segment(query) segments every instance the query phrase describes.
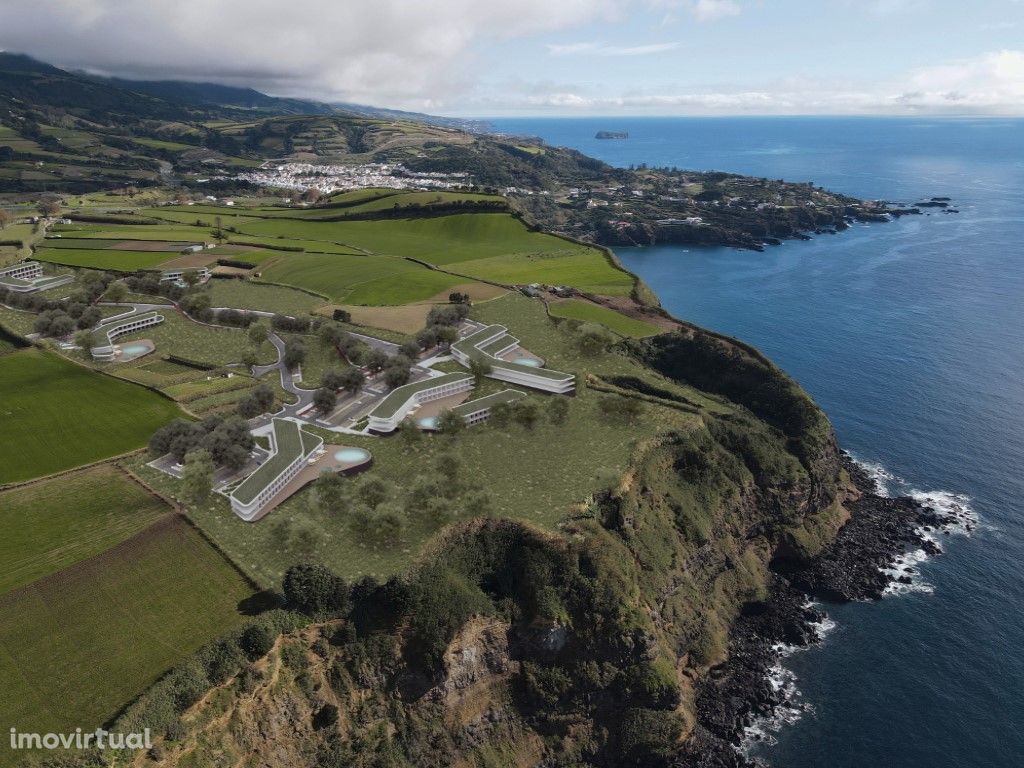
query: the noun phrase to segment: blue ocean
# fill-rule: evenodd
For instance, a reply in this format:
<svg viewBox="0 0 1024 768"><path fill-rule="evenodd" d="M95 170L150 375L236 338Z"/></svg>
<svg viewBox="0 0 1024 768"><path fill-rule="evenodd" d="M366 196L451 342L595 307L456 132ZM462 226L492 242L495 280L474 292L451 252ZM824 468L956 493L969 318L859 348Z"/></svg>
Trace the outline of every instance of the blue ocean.
<svg viewBox="0 0 1024 768"><path fill-rule="evenodd" d="M752 342L799 380L831 417L842 445L875 472L891 493L920 493L978 515L974 535L943 538L944 555L924 562L914 587L874 603L827 607L834 626L821 645L785 658L807 711L751 749L778 768L1001 768L1024 765L1024 275L1024 121L1007 119L851 118L591 119L495 119L499 131L542 137L621 166L640 164L732 172L815 183L850 195L910 203L929 196L949 196L960 213L913 216L768 248L763 254L719 248L653 247L618 250L624 264L643 278L674 315ZM595 140L597 130L629 131L627 140Z"/></svg>

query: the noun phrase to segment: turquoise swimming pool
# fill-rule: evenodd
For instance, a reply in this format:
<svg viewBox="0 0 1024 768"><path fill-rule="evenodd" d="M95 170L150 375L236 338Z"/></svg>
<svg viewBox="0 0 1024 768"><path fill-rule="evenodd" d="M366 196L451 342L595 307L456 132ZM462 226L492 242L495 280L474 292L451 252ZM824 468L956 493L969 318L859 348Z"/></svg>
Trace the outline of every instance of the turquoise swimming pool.
<svg viewBox="0 0 1024 768"><path fill-rule="evenodd" d="M370 456L369 452L363 449L357 448L344 448L334 452L334 459L339 462L353 464L368 460Z"/></svg>
<svg viewBox="0 0 1024 768"><path fill-rule="evenodd" d="M417 420L416 423L421 429L437 429L438 420L436 416L428 416Z"/></svg>
<svg viewBox="0 0 1024 768"><path fill-rule="evenodd" d="M541 361L533 358L521 358L515 361L518 364L531 367L541 367Z"/></svg>

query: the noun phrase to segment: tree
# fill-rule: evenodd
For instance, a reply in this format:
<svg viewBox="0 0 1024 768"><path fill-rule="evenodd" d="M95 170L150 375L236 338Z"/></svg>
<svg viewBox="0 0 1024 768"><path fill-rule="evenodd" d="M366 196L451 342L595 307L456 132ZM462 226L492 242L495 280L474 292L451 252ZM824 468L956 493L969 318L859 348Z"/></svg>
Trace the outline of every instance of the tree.
<svg viewBox="0 0 1024 768"><path fill-rule="evenodd" d="M293 371L297 368L304 362L306 353L304 342L300 339L296 338L291 338L286 341L285 350L282 361L287 368Z"/></svg>
<svg viewBox="0 0 1024 768"><path fill-rule="evenodd" d="M398 432L404 443L408 446L418 443L422 438L422 433L420 429L414 421L408 419L401 421L398 427Z"/></svg>
<svg viewBox="0 0 1024 768"><path fill-rule="evenodd" d="M254 345L258 347L265 343L269 337L269 329L265 324L257 322L252 324L248 329L247 333L249 341Z"/></svg>
<svg viewBox="0 0 1024 768"><path fill-rule="evenodd" d="M408 341L402 344L399 348L399 355L407 358L411 360L416 360L421 352L420 345L415 342Z"/></svg>
<svg viewBox="0 0 1024 768"><path fill-rule="evenodd" d="M128 293L128 289L124 282L119 280L110 284L106 291L105 300L110 302L117 303L124 301Z"/></svg>
<svg viewBox="0 0 1024 768"><path fill-rule="evenodd" d="M437 418L437 429L443 434L455 435L463 431L467 426L464 418L449 409L445 409Z"/></svg>
<svg viewBox="0 0 1024 768"><path fill-rule="evenodd" d="M449 302L453 304L470 304L470 297L468 294L459 292L452 292L449 296Z"/></svg>
<svg viewBox="0 0 1024 768"><path fill-rule="evenodd" d="M614 342L615 338L608 329L597 323L585 323L579 329L577 337L577 347L582 354L589 356L594 356L606 351Z"/></svg>
<svg viewBox="0 0 1024 768"><path fill-rule="evenodd" d="M365 383L366 377L360 369L356 368L348 368L342 373L341 388L350 394L354 394L358 393Z"/></svg>
<svg viewBox="0 0 1024 768"><path fill-rule="evenodd" d="M325 566L312 563L305 563L290 567L285 574L282 585L286 603L292 609L314 618L321 619L345 615L351 607L350 591L346 582Z"/></svg>
<svg viewBox="0 0 1024 768"><path fill-rule="evenodd" d="M321 414L326 415L332 412L337 404L337 395L336 390L331 388L321 387L314 392L313 403L315 407Z"/></svg>
<svg viewBox="0 0 1024 768"><path fill-rule="evenodd" d="M505 402L499 402L491 407L488 422L493 426L499 428L505 428L510 424L512 415L512 408L511 403Z"/></svg>
<svg viewBox="0 0 1024 768"><path fill-rule="evenodd" d="M0 209L0 231L6 228L6 226L10 223L12 216L5 210Z"/></svg>
<svg viewBox="0 0 1024 768"><path fill-rule="evenodd" d="M425 350L430 349L437 345L437 335L434 329L430 328L426 328L417 334L416 339L417 343Z"/></svg>
<svg viewBox="0 0 1024 768"><path fill-rule="evenodd" d="M60 198L52 195L48 195L41 198L37 204L37 209L40 214L46 217L51 217L55 216L60 212L61 206Z"/></svg>
<svg viewBox="0 0 1024 768"><path fill-rule="evenodd" d="M564 425L567 420L570 408L569 400L567 397L555 396L547 403L547 415L553 425Z"/></svg>
<svg viewBox="0 0 1024 768"><path fill-rule="evenodd" d="M321 511L329 513L337 513L346 507L350 500L350 484L342 475L332 472L324 472L315 480L315 496L317 505Z"/></svg>
<svg viewBox="0 0 1024 768"><path fill-rule="evenodd" d="M356 496L360 501L371 509L375 509L382 503L390 499L393 494L393 488L391 484L380 478L364 476L364 479L360 482L356 488Z"/></svg>
<svg viewBox="0 0 1024 768"><path fill-rule="evenodd" d="M493 371L491 363L487 360L483 358L477 358L475 357L470 359L469 369L470 373L474 376L475 384L478 387L483 384L485 377L489 376Z"/></svg>
<svg viewBox="0 0 1024 768"><path fill-rule="evenodd" d="M458 340L458 333L454 327L450 326L440 326L435 329L435 332L438 343L448 346Z"/></svg>
<svg viewBox="0 0 1024 768"><path fill-rule="evenodd" d="M75 345L80 348L80 353L87 359L91 357L92 337L92 333L86 330L82 330L75 334L74 341Z"/></svg>
<svg viewBox="0 0 1024 768"><path fill-rule="evenodd" d="M79 329L88 329L97 325L102 318L102 312L97 306L87 306L79 316L76 325Z"/></svg>
<svg viewBox="0 0 1024 768"><path fill-rule="evenodd" d="M461 463L457 457L451 453L446 452L438 455L435 465L438 474L450 488L458 486Z"/></svg>
<svg viewBox="0 0 1024 768"><path fill-rule="evenodd" d="M623 423L633 423L642 413L644 409L642 402L636 398L613 395L607 395L600 398L598 405L603 414L611 420Z"/></svg>
<svg viewBox="0 0 1024 768"><path fill-rule="evenodd" d="M214 464L209 452L202 448L195 448L185 455L185 466L181 478L183 494L187 501L192 504L200 504L208 498L212 490L214 475Z"/></svg>
<svg viewBox="0 0 1024 768"><path fill-rule="evenodd" d="M539 417L539 410L535 402L531 400L522 400L514 403L512 410L512 419L518 424L527 429L533 429Z"/></svg>
<svg viewBox="0 0 1024 768"><path fill-rule="evenodd" d="M405 384L409 381L411 376L409 368L405 366L391 364L385 369L384 376L385 384L392 389Z"/></svg>
<svg viewBox="0 0 1024 768"><path fill-rule="evenodd" d="M382 370L388 361L388 356L382 351L378 349L371 349L365 358L364 365L372 372L376 372Z"/></svg>
<svg viewBox="0 0 1024 768"><path fill-rule="evenodd" d="M336 324L332 322L324 322L318 327L317 332L318 339L321 347L326 348L338 345L342 338L344 331Z"/></svg>

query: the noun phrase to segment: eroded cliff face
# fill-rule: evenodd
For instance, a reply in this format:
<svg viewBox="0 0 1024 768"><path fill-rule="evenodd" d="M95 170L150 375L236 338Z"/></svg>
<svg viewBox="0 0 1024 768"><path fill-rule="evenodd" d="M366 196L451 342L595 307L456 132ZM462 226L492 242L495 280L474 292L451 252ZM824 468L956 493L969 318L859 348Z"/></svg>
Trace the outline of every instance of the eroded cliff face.
<svg viewBox="0 0 1024 768"><path fill-rule="evenodd" d="M694 328L633 345L632 353L657 370L744 407L724 416L706 413L690 431L653 435L638 448L629 472L553 535L505 520L478 520L453 528L408 579L360 588L351 617L284 635L268 655L193 706L183 718L183 728L136 764L191 765L343 766L586 766L658 765L681 761L700 735L698 696L711 671L729 658L730 636L741 616L768 613L769 596L779 585L773 570L805 563L827 547L847 518L846 503L859 494L847 480L829 423L800 388L753 349Z"/></svg>

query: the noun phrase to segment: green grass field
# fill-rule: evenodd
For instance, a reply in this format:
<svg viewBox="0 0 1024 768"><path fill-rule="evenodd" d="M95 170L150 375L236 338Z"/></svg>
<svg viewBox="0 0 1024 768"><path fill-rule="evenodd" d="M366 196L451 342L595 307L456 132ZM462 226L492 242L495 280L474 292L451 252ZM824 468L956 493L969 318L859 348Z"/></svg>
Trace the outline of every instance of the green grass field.
<svg viewBox="0 0 1024 768"><path fill-rule="evenodd" d="M603 324L614 332L624 336L639 338L655 335L662 332L660 328L652 324L626 316L612 309L581 300L571 299L570 300L554 302L549 305L549 311L554 316L578 320L584 322L593 322Z"/></svg>
<svg viewBox="0 0 1024 768"><path fill-rule="evenodd" d="M0 407L0 418L3 424L3 439L0 443L0 484L30 479L95 461L142 447L157 428L179 414L173 403L141 387L98 374L50 353L33 348L0 357L0 389L4 394Z"/></svg>
<svg viewBox="0 0 1024 768"><path fill-rule="evenodd" d="M135 534L169 511L168 506L108 463L75 473L0 492L0 528L6 532L0 543L0 595L100 553ZM75 499L75 504L68 504L67 499Z"/></svg>
<svg viewBox="0 0 1024 768"><path fill-rule="evenodd" d="M404 259L376 256L355 256L336 254L286 254L262 271L262 280L292 285L321 293L338 303L373 305L394 305L426 300L465 280L427 268Z"/></svg>
<svg viewBox="0 0 1024 768"><path fill-rule="evenodd" d="M521 222L507 214L459 214L430 218L336 222L320 222L277 219L245 224L240 227L244 234L329 241L380 254L415 258L465 275L507 283L540 282L571 285L592 292L614 295L627 295L635 283L631 276L614 266L600 250L577 244L547 234L529 231Z"/></svg>
<svg viewBox="0 0 1024 768"><path fill-rule="evenodd" d="M130 272L142 269L151 269L175 257L175 254L164 251L136 251L105 248L99 249L52 248L39 248L35 255L39 260L62 265L95 269Z"/></svg>
<svg viewBox="0 0 1024 768"><path fill-rule="evenodd" d="M279 286L261 284L246 280L226 279L216 279L209 282L207 288L213 306L260 310L291 315L296 315L311 312L325 303L323 299L295 289ZM245 258L244 254L237 258Z"/></svg>
<svg viewBox="0 0 1024 768"><path fill-rule="evenodd" d="M143 691L181 658L243 620L237 606L253 592L236 570L179 516L170 515L103 553L0 597L0 677L5 683L0 702L0 721L25 731L91 730L112 718L122 706ZM0 749L0 765L13 765L16 761L6 745Z"/></svg>

